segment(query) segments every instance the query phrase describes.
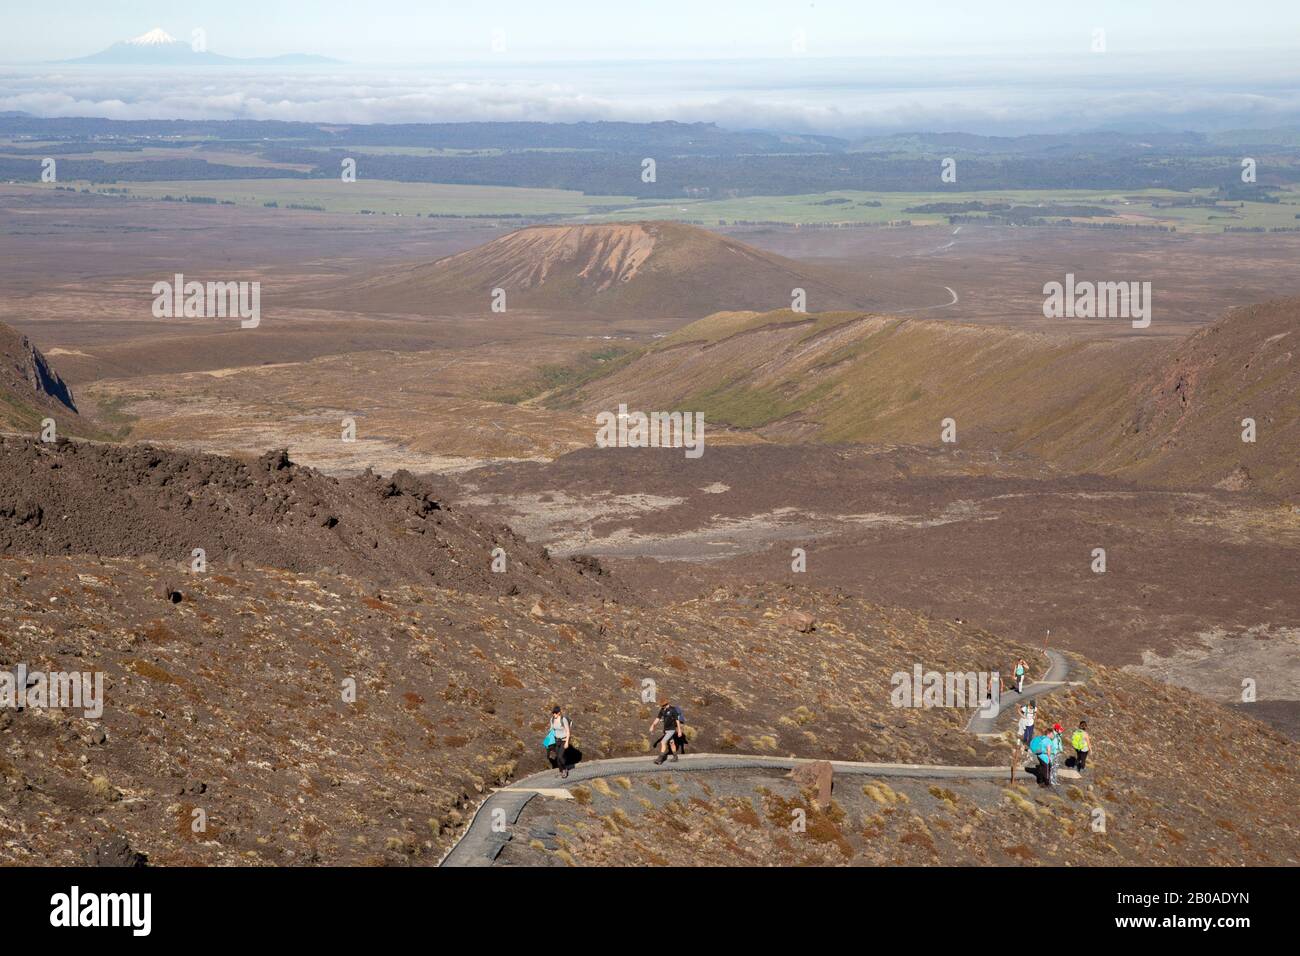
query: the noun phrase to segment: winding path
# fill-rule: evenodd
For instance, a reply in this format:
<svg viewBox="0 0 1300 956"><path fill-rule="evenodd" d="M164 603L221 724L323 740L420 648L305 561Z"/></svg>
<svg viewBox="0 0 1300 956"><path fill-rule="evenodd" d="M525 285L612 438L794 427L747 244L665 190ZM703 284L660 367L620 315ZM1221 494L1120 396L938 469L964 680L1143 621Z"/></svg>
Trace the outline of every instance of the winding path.
<svg viewBox="0 0 1300 956"><path fill-rule="evenodd" d="M1058 651L1045 649L1045 653L1049 660L1049 666L1042 680L1029 682L1021 693L1011 690L1005 690L1000 696L997 712L993 714L987 714L978 709L968 723L966 730L978 736L996 734L996 718L1010 706L1019 704L1051 692L1068 683L1069 663L1066 657Z"/></svg>
<svg viewBox="0 0 1300 956"><path fill-rule="evenodd" d="M948 292L951 297L950 302L933 305L896 309L891 309L881 314L887 316L893 316L930 311L951 307L959 302L959 297L957 292L953 288L945 286L944 289Z"/></svg>
<svg viewBox="0 0 1300 956"><path fill-rule="evenodd" d="M503 847L512 840L510 831L529 802L546 791L566 790L574 784L600 777L660 772L699 771L722 771L740 769L793 769L796 765L820 762L819 758L795 758L757 755L696 753L684 755L675 763L656 764L649 755L585 761L571 769L568 780L561 781L553 769L526 776L508 787L494 791L477 809L464 833L439 865L451 867L490 867ZM961 766L863 762L830 760L835 775L953 779L986 779L1007 780L1011 773L1009 766ZM1050 649L1045 651L1050 663L1043 679L1026 685L1023 695L1010 690L1000 695L996 714L975 713L965 730L978 736L995 735L996 718L1008 707L1052 692L1068 683L1069 663L1064 654ZM1032 780L1032 775L1019 768L1013 770L1016 780Z"/></svg>

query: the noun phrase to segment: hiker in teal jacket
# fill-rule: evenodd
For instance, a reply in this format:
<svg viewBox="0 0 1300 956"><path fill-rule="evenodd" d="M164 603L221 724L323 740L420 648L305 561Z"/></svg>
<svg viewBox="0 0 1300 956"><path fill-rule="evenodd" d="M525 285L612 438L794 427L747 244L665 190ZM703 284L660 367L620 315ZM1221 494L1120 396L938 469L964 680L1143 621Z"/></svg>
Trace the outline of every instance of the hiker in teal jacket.
<svg viewBox="0 0 1300 956"><path fill-rule="evenodd" d="M1050 734L1034 736L1030 743L1030 751L1035 757L1034 773L1039 785L1043 787L1050 786L1050 778L1051 764L1054 752L1055 742Z"/></svg>

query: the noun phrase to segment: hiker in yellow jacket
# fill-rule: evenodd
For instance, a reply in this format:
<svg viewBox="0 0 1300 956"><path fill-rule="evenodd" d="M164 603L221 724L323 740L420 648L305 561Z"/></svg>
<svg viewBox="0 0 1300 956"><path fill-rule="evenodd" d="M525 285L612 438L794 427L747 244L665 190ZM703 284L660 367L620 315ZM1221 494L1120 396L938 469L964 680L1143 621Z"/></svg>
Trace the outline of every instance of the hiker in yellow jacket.
<svg viewBox="0 0 1300 956"><path fill-rule="evenodd" d="M1072 736L1071 743L1075 753L1075 769L1081 773L1083 772L1091 747L1090 737L1087 730L1087 721L1081 719Z"/></svg>

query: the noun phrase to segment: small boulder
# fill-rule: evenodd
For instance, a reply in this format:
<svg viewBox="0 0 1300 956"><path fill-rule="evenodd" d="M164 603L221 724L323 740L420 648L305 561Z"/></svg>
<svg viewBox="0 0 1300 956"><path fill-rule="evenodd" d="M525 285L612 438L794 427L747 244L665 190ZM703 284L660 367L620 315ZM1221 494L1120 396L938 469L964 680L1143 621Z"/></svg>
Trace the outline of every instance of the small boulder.
<svg viewBox="0 0 1300 956"><path fill-rule="evenodd" d="M570 559L575 566L580 574L598 576L604 576L608 574L597 558L589 555L576 555Z"/></svg>
<svg viewBox="0 0 1300 956"><path fill-rule="evenodd" d="M789 775L801 789L811 791L816 807L825 810L830 804L833 782L833 768L829 761L822 760L796 765Z"/></svg>
<svg viewBox="0 0 1300 956"><path fill-rule="evenodd" d="M811 614L798 610L789 610L777 620L780 625L791 628L801 633L810 633L816 629L815 620Z"/></svg>
<svg viewBox="0 0 1300 956"><path fill-rule="evenodd" d="M87 866L104 867L126 867L131 868L147 866L147 855L133 850L125 836L117 835L100 842L87 853L86 862Z"/></svg>
<svg viewBox="0 0 1300 956"><path fill-rule="evenodd" d="M274 472L290 468L292 464L287 448L268 451L258 458L260 466L267 471Z"/></svg>

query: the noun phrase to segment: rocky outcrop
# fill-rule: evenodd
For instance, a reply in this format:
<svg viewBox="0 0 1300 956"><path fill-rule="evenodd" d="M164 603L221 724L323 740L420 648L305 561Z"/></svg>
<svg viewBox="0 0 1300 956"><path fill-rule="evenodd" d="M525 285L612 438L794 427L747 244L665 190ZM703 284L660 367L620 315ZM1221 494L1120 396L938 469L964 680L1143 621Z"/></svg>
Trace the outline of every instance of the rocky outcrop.
<svg viewBox="0 0 1300 956"><path fill-rule="evenodd" d="M0 554L89 554L120 557L153 555L189 567L195 559L216 567L272 567L304 572L327 570L352 575L378 584L425 583L481 593L526 593L569 598L606 598L620 592L612 576L591 574L569 560L554 560L503 525L486 523L467 510L447 507L437 486L401 470L387 477L370 472L340 480L294 464L284 450L271 451L252 461L213 455L186 454L149 446L67 442L49 445L33 438L0 436Z"/></svg>
<svg viewBox="0 0 1300 956"><path fill-rule="evenodd" d="M67 411L76 412L77 408L70 388L53 368L46 358L25 335L6 325L0 323L0 390L9 393L16 400L59 403Z"/></svg>

